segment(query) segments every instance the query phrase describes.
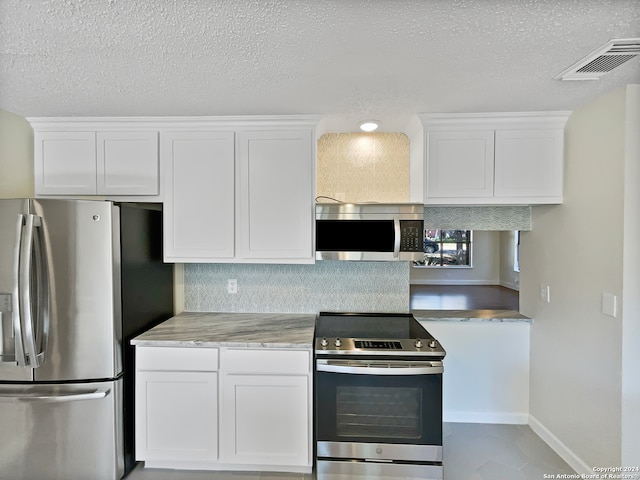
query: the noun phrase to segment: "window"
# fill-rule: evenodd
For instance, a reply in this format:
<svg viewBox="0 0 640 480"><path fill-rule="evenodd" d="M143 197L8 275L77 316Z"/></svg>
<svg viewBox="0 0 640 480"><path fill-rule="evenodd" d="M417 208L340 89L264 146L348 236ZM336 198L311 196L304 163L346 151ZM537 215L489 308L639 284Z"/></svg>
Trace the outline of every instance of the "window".
<svg viewBox="0 0 640 480"><path fill-rule="evenodd" d="M472 230L426 230L424 238L424 260L414 262L414 266L465 267L471 267L471 258Z"/></svg>

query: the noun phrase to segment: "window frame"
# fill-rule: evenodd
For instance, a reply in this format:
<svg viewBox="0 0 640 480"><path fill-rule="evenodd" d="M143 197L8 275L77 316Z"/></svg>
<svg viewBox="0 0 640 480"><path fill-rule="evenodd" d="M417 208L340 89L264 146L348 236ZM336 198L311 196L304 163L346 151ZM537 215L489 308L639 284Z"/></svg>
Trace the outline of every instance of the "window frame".
<svg viewBox="0 0 640 480"><path fill-rule="evenodd" d="M417 268L433 268L440 269L444 268L461 269L466 269L473 268L473 262L474 258L473 251L473 240L474 234L472 229L462 230L468 233L465 235L469 238L464 242L449 242L443 241L442 231L461 231L461 230L451 229L429 229L425 231L423 239L425 240L434 241L439 245L438 253L440 254L441 263L436 265L432 264L431 265L426 263L426 258L427 252L425 252L425 257L424 264L418 263L422 261L415 261L412 263L412 267ZM463 243L467 246L467 255L469 263L464 265L448 264L442 263L444 252L444 244ZM439 232L438 235L439 240L435 241L427 237L427 232L434 231Z"/></svg>

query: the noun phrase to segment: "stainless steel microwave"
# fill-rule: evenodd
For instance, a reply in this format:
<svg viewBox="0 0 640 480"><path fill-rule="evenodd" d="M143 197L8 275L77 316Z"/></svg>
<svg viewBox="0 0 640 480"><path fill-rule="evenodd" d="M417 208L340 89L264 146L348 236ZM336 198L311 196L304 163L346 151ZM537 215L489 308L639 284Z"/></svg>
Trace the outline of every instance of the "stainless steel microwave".
<svg viewBox="0 0 640 480"><path fill-rule="evenodd" d="M385 261L411 261L424 259L423 243L424 239L424 206L420 204L346 203L318 203L315 210L316 222L316 260Z"/></svg>

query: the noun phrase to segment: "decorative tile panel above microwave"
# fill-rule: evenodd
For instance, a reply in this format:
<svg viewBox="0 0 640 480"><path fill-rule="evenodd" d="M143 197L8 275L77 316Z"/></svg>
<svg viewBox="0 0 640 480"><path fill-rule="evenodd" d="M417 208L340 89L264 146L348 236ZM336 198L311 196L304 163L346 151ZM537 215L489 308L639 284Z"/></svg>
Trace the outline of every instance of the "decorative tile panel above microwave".
<svg viewBox="0 0 640 480"><path fill-rule="evenodd" d="M369 202L392 203L405 203L409 201L409 139L404 133L328 133L321 136L318 141L317 180L317 195L331 197L348 203Z"/></svg>

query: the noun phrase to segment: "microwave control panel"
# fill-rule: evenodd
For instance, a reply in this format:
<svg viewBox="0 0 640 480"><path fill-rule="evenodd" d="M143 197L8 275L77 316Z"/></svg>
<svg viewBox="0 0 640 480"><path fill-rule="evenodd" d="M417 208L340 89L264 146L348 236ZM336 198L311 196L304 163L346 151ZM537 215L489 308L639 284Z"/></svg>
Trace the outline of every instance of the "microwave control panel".
<svg viewBox="0 0 640 480"><path fill-rule="evenodd" d="M401 238L400 247L400 251L407 252L424 252L423 227L424 223L423 220L401 220L400 223Z"/></svg>

